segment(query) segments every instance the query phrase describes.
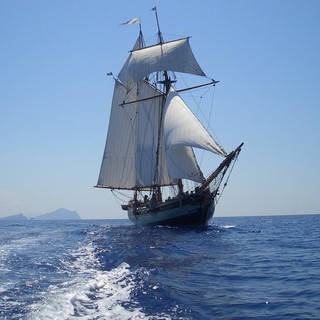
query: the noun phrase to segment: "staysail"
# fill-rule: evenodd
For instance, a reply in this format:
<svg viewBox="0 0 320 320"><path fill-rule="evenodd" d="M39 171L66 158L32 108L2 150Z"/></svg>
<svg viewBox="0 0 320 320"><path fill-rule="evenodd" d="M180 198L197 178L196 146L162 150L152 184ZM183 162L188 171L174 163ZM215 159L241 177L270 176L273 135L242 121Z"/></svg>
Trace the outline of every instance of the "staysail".
<svg viewBox="0 0 320 320"><path fill-rule="evenodd" d="M217 154L225 157L227 154L217 143L200 122L181 98L178 93L171 88L166 100L166 104L164 114L164 136L166 148L167 149L174 145L197 147Z"/></svg>
<svg viewBox="0 0 320 320"><path fill-rule="evenodd" d="M201 183L204 179L193 151L193 148L200 148L217 154L222 156L226 156L226 152L222 149L203 126L178 94L171 88L169 93L166 98L166 104L164 110L163 133L163 137L167 164L169 173L172 178L181 179L186 179Z"/></svg>

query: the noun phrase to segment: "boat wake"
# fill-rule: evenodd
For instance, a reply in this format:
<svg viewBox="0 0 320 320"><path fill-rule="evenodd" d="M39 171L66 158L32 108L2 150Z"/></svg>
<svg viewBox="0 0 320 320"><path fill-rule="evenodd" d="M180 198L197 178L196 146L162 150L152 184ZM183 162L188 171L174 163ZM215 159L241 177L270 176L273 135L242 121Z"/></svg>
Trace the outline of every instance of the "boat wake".
<svg viewBox="0 0 320 320"><path fill-rule="evenodd" d="M90 244L70 253L63 261L64 268L59 272L72 274L71 279L56 285L51 285L45 293L44 291L42 301L34 303L30 307L29 320L54 319L122 319L148 319L148 317L142 310L138 303L132 300L132 296L136 287L139 270L132 272L128 263L124 262L109 271L100 270L100 263L94 253L94 247ZM161 318L153 316L152 319L167 319L162 314Z"/></svg>

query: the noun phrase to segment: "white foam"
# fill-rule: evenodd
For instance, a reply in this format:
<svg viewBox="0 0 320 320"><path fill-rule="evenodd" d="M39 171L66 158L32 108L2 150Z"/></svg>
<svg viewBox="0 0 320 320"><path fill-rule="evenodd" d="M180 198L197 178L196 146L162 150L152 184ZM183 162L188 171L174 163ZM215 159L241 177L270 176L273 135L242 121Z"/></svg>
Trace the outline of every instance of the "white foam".
<svg viewBox="0 0 320 320"><path fill-rule="evenodd" d="M234 225L227 225L223 226L220 227L227 229L232 228L236 228L236 226Z"/></svg>
<svg viewBox="0 0 320 320"><path fill-rule="evenodd" d="M145 317L139 308L131 310L125 310L121 303L130 301L130 293L134 286L134 275L129 269L129 264L123 263L116 268L110 271L96 271L92 278L84 279L80 277L73 282L63 283L60 287L52 286L41 304L35 304L31 306L31 313L29 317L30 320L41 319L98 319L144 319Z"/></svg>
<svg viewBox="0 0 320 320"><path fill-rule="evenodd" d="M57 285L53 285L49 287L48 291L43 293L43 300L30 306L29 320L72 319L83 319L88 320L97 319L101 320L106 319L122 320L129 319L148 319L139 306L131 300L131 293L135 286L136 274L130 270L130 266L126 263L122 263L117 267L109 271L104 271L99 269L99 263L94 254L94 249L91 245L87 245L73 252L70 252L72 259L68 259L64 262L66 269L74 274L71 280ZM130 310L123 307L123 303L130 303ZM162 318L152 317L152 319L170 319L167 317L160 316Z"/></svg>
<svg viewBox="0 0 320 320"><path fill-rule="evenodd" d="M0 245L0 270L3 271L8 271L6 262L11 255L15 255L20 252L24 252L29 248L33 246L38 240L36 238L32 237L33 238L27 237L23 237L19 239L11 240L10 242L3 244Z"/></svg>

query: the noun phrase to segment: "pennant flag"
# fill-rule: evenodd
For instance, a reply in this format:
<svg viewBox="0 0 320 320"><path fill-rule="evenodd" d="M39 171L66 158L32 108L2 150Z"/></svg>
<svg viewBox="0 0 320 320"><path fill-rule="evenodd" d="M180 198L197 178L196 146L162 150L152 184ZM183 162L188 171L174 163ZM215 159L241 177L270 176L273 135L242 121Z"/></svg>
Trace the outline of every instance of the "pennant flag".
<svg viewBox="0 0 320 320"><path fill-rule="evenodd" d="M134 18L133 18L123 23L121 23L121 25L125 25L136 24L140 23L140 18L138 17Z"/></svg>
<svg viewBox="0 0 320 320"><path fill-rule="evenodd" d="M108 76L113 76L113 73L112 72L108 72L107 75Z"/></svg>
<svg viewBox="0 0 320 320"><path fill-rule="evenodd" d="M150 10L155 11L157 11L157 9L158 8L154 7Z"/></svg>

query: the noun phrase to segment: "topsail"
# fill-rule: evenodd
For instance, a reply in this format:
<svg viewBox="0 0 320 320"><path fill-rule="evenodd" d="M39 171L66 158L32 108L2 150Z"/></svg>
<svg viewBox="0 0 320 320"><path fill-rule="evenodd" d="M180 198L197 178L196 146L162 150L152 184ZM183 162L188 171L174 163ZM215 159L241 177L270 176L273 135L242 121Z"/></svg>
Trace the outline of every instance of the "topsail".
<svg viewBox="0 0 320 320"><path fill-rule="evenodd" d="M128 60L119 73L118 77L126 87L130 88L134 82L141 81L145 77L154 72L166 70L167 71L173 71L192 74L201 76L205 76L205 75L194 56L188 38L163 43L135 50L132 50Z"/></svg>

